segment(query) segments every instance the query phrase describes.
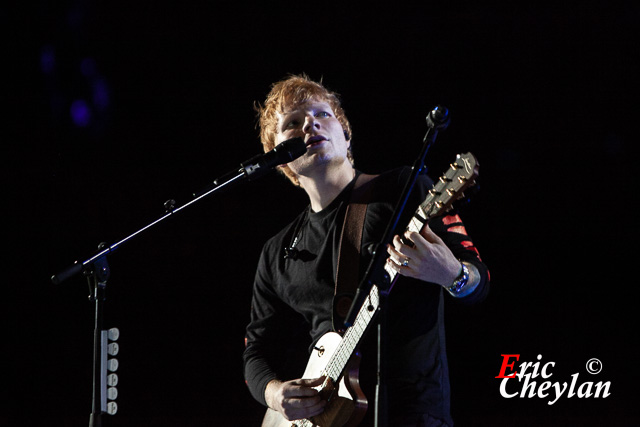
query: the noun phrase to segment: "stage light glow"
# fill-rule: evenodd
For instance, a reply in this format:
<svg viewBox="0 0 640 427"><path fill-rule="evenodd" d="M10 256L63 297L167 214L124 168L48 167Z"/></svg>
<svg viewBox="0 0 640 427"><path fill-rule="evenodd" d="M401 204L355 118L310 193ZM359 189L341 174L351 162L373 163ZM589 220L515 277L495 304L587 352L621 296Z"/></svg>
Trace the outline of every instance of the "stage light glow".
<svg viewBox="0 0 640 427"><path fill-rule="evenodd" d="M86 101L79 99L74 101L71 105L70 112L71 118L74 124L79 127L85 127L89 125L91 121L91 112L86 102Z"/></svg>

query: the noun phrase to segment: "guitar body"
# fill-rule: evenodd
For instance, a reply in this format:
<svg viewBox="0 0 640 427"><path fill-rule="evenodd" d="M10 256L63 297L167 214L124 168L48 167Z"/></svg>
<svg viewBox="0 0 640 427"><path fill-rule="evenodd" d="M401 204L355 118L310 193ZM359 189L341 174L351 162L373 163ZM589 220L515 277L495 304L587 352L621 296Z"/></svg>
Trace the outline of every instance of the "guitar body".
<svg viewBox="0 0 640 427"><path fill-rule="evenodd" d="M359 358L355 355L348 363L343 376L339 382L336 390L331 381L327 381L318 389L323 397L329 401L323 413L308 420L287 421L278 411L268 409L263 419L262 427L281 427L304 426L333 427L356 426L364 416L367 408L367 400L359 386L358 379ZM327 365L343 340L341 336L334 332L329 332L319 339L310 357L305 370L301 378L306 379L318 378L325 375Z"/></svg>

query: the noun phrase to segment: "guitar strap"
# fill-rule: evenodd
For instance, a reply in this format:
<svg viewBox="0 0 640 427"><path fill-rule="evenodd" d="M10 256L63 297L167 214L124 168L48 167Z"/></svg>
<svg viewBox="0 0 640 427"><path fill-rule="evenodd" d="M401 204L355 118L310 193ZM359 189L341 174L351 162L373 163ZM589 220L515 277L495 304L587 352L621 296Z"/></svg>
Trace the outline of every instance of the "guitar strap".
<svg viewBox="0 0 640 427"><path fill-rule="evenodd" d="M349 312L358 283L360 260L360 253L364 223L371 191L370 181L378 175L359 174L356 180L345 215L338 252L338 259L336 271L336 284L333 302L333 326L334 330L342 332L344 320Z"/></svg>

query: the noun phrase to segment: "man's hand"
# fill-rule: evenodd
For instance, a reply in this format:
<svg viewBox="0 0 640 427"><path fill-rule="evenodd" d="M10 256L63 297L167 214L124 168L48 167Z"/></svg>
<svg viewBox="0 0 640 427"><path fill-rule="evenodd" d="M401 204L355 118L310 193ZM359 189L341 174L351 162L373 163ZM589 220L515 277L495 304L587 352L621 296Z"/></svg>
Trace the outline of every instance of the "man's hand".
<svg viewBox="0 0 640 427"><path fill-rule="evenodd" d="M320 398L319 392L313 388L322 384L325 378L322 377L314 379L299 379L283 382L277 380L273 380L268 383L265 392L265 400L270 408L279 412L288 420L294 420L308 418L322 413L327 402Z"/></svg>
<svg viewBox="0 0 640 427"><path fill-rule="evenodd" d="M412 232L405 233L405 239L413 242L413 247L402 243L400 237L396 235L393 240L393 246L388 244L387 251L390 257L387 261L392 268L402 275L445 286L451 285L461 272L461 264L442 240L427 225L420 233Z"/></svg>

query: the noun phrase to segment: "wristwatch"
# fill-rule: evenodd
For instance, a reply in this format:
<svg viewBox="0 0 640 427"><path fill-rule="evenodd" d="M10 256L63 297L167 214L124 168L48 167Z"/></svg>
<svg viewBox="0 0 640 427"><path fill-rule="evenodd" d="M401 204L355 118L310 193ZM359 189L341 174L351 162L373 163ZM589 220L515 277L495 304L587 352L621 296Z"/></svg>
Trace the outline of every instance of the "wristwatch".
<svg viewBox="0 0 640 427"><path fill-rule="evenodd" d="M458 296L462 291L465 286L468 283L470 275L468 267L463 263L461 263L462 269L460 274L449 287L446 288L449 293L454 296Z"/></svg>

